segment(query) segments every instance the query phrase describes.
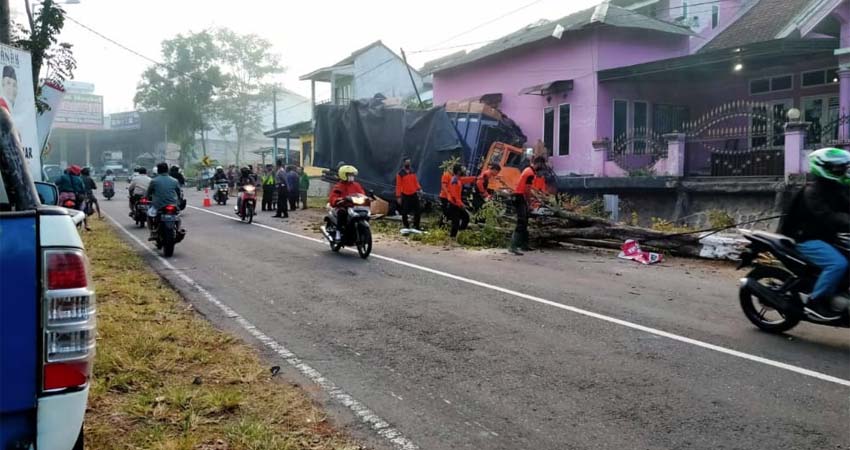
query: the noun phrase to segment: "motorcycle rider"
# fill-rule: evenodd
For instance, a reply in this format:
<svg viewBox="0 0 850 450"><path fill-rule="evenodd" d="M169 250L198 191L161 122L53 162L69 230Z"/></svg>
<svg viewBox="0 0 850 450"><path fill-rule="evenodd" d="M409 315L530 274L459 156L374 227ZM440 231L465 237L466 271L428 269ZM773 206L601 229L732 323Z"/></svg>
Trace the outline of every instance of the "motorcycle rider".
<svg viewBox="0 0 850 450"><path fill-rule="evenodd" d="M224 168L221 166L217 166L214 174L211 180L211 187L214 188L217 184L222 183L227 183L228 179L227 175L224 171Z"/></svg>
<svg viewBox="0 0 850 450"><path fill-rule="evenodd" d="M170 166L169 175L178 181L181 187L185 186L186 181L184 176L181 171L180 167L176 165Z"/></svg>
<svg viewBox="0 0 850 450"><path fill-rule="evenodd" d="M148 215L151 219L155 218L159 209L169 205L179 206L182 196L182 192L178 181L169 175L169 168L168 164L163 162L157 165L157 176L151 180L148 188L146 194L151 201L151 205L148 211ZM149 240L156 240L152 226Z"/></svg>
<svg viewBox="0 0 850 450"><path fill-rule="evenodd" d="M130 196L129 202L131 211L131 215L135 206L135 205L141 197L145 196L152 180L147 174L147 168L141 167L136 169L136 174L131 181L128 187L128 189Z"/></svg>
<svg viewBox="0 0 850 450"><path fill-rule="evenodd" d="M358 194L365 195L365 191L361 185L354 180L358 174L358 170L353 166L349 165L344 165L339 168L338 175L340 180L331 190L329 197L329 203L334 209L334 214L337 218L335 241L342 241L342 235L341 230L345 230L348 222L348 213L346 208L340 207L340 203L347 197Z"/></svg>
<svg viewBox="0 0 850 450"><path fill-rule="evenodd" d="M238 180L236 181L236 185L238 189L238 192L242 192L244 186L249 185L255 186L257 183L256 176L254 175L249 167L245 166L240 169L240 174ZM241 216L244 212L242 209L242 196L238 194L237 199L237 203L236 207L238 212Z"/></svg>
<svg viewBox="0 0 850 450"><path fill-rule="evenodd" d="M835 148L824 148L809 154L810 172L815 176L815 180L805 186L803 190L795 196L780 226L779 232L796 240L798 251L821 270L813 291L806 303L806 309L825 319L832 319L839 315L834 309L835 304L842 304L846 307L847 301L832 303L834 298L843 279L848 273L848 260L833 246L839 233L850 233L850 152Z"/></svg>

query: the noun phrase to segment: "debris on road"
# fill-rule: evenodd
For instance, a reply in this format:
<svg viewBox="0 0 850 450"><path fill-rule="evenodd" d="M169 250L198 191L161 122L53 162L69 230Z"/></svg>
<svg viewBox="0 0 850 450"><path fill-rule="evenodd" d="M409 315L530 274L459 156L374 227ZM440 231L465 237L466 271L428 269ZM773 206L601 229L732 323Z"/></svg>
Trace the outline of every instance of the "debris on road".
<svg viewBox="0 0 850 450"><path fill-rule="evenodd" d="M655 264L663 260L663 256L658 253L643 251L637 241L633 240L628 240L622 245L622 250L617 258L635 261L645 265Z"/></svg>

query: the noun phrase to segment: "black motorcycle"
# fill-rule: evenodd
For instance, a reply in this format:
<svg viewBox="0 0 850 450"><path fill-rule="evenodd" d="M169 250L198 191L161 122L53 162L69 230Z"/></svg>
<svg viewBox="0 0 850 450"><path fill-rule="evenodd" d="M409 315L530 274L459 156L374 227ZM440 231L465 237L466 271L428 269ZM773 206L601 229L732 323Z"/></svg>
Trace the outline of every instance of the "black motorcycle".
<svg viewBox="0 0 850 450"><path fill-rule="evenodd" d="M370 225L371 211L370 207L371 201L367 196L359 194L340 200L336 207L345 208L348 218L346 228L340 231L341 239L337 241L336 234L338 227L337 216L332 208L325 218L325 225L321 227L321 231L333 252L339 252L343 246L356 246L359 256L364 259L368 258L372 250L372 237Z"/></svg>
<svg viewBox="0 0 850 450"><path fill-rule="evenodd" d="M168 205L158 210L156 216L150 220L151 235L152 235L157 249L162 249L164 257L171 257L174 252L175 245L180 242L185 238L186 232L181 226L180 210L183 205L181 204L179 208L177 205Z"/></svg>
<svg viewBox="0 0 850 450"><path fill-rule="evenodd" d="M826 317L805 307L803 298L812 292L820 270L796 250L796 244L793 239L777 234L762 232L754 232L745 236L750 242L747 248L742 254L739 268L754 267L741 282L739 293L741 306L746 316L754 325L767 332L780 333L790 330L802 321L823 325L850 328L850 309L847 298L840 296L833 298L830 307L835 312L833 316ZM841 235L837 247L845 256L850 257L850 235ZM773 257L779 264L756 263L756 259L763 254L767 254ZM850 277L845 277L839 292L847 292L850 281Z"/></svg>
<svg viewBox="0 0 850 450"><path fill-rule="evenodd" d="M149 198L141 196L135 195L132 198L132 207L130 212L130 216L134 221L137 227L144 228L148 219L148 210L150 206Z"/></svg>
<svg viewBox="0 0 850 450"><path fill-rule="evenodd" d="M229 189L228 184L225 180L224 182L217 182L214 187L215 191L213 196L213 200L219 205L226 205L228 199L229 193Z"/></svg>

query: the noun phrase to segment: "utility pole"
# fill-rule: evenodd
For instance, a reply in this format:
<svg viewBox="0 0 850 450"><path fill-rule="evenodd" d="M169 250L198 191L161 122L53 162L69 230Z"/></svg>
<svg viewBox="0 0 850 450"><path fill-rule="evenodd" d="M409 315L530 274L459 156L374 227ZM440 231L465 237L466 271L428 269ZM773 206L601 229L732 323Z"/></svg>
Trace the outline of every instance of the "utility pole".
<svg viewBox="0 0 850 450"><path fill-rule="evenodd" d="M11 15L10 0L0 0L0 43L8 45L11 45Z"/></svg>
<svg viewBox="0 0 850 450"><path fill-rule="evenodd" d="M401 53L409 75L419 103L420 108L424 109L424 105L419 92L414 78L412 72L411 68L407 61L406 55L402 47Z"/></svg>
<svg viewBox="0 0 850 450"><path fill-rule="evenodd" d="M277 165L278 157L278 146L277 127L278 129L277 120L277 103L276 101L277 89L276 85L273 90L273 133L275 133L273 139L273 163Z"/></svg>

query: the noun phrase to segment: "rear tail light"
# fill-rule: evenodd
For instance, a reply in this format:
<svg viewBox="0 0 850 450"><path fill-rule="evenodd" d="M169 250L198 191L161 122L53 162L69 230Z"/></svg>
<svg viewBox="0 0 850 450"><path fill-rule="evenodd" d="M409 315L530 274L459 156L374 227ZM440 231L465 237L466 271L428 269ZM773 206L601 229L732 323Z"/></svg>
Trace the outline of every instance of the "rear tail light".
<svg viewBox="0 0 850 450"><path fill-rule="evenodd" d="M142 197L139 201L140 204L148 204L150 203L149 199Z"/></svg>
<svg viewBox="0 0 850 450"><path fill-rule="evenodd" d="M94 354L96 333L95 306L95 295L88 272L88 263L85 256L80 250L69 249L67 250L49 250L44 253L45 262L42 324L43 328L43 391L54 391L82 387L88 383L92 358Z"/></svg>
<svg viewBox="0 0 850 450"><path fill-rule="evenodd" d="M167 205L164 209L165 212L169 214L174 214L177 212L177 208L173 205Z"/></svg>

